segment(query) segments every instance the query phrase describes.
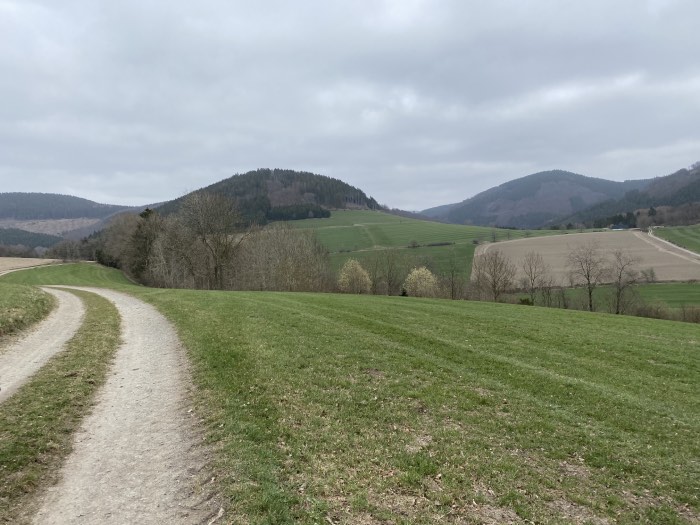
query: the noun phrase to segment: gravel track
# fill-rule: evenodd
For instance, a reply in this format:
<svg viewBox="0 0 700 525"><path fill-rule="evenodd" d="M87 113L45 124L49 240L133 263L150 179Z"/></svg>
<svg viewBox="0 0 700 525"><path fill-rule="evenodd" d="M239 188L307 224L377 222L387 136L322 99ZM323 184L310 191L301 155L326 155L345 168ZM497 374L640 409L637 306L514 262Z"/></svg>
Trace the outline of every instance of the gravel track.
<svg viewBox="0 0 700 525"><path fill-rule="evenodd" d="M35 524L95 523L184 524L213 522L219 508L215 505L210 486L204 482L206 458L200 433L196 432L196 423L188 407L189 372L183 348L171 324L150 305L122 293L94 288L79 288L103 296L115 304L122 318L122 342L106 382L98 394L93 412L85 420L76 435L73 452L64 466L60 482L45 494L34 520Z"/></svg>
<svg viewBox="0 0 700 525"><path fill-rule="evenodd" d="M55 296L58 301L58 305L51 314L28 333L4 348L0 354L0 403L7 399L54 355L64 349L65 345L74 335L81 326L85 311L82 301L75 295L65 291L46 288L42 289Z"/></svg>

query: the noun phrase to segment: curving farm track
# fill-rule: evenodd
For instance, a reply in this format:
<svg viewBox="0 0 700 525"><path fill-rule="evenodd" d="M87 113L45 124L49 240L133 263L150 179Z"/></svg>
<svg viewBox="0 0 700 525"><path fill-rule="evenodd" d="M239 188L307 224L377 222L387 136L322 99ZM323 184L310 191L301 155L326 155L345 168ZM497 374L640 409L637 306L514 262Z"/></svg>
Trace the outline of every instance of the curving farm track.
<svg viewBox="0 0 700 525"><path fill-rule="evenodd" d="M97 288L79 288L105 297L116 305L122 320L122 341L105 384L98 393L92 413L86 417L75 437L73 451L62 469L60 482L43 495L33 522L37 524L94 523L184 524L213 523L221 513L213 497L211 486L205 481L207 457L202 443L203 437L190 407L189 395L190 379L185 352L172 326L155 308L126 294ZM59 306L48 319L0 355L0 375L6 379L0 395L8 397L55 353L59 352L80 326L83 315L82 302L70 292L46 288L59 300Z"/></svg>

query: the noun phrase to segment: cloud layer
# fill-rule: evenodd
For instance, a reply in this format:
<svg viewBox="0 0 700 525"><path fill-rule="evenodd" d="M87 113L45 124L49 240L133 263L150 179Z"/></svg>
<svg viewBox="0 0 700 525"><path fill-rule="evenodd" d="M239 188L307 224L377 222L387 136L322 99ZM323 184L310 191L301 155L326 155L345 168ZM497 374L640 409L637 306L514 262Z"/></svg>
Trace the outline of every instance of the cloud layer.
<svg viewBox="0 0 700 525"><path fill-rule="evenodd" d="M112 203L144 203L168 199L239 172L266 166L312 171L346 180L390 206L412 209L458 201L497 184L540 170L557 168L615 180L660 176L700 160L700 39L697 35L700 4L693 0L550 2L433 0L283 1L65 1L0 0L0 191L39 191L69 193Z"/></svg>

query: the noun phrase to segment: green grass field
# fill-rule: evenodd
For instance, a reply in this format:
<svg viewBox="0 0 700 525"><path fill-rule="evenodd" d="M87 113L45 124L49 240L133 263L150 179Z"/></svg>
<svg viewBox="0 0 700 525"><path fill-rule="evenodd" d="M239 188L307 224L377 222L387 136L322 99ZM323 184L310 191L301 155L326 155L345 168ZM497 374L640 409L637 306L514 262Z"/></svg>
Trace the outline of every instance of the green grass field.
<svg viewBox="0 0 700 525"><path fill-rule="evenodd" d="M679 308L683 306L700 306L700 283L663 283L639 285L635 289L644 300L649 301L662 301L672 308Z"/></svg>
<svg viewBox="0 0 700 525"><path fill-rule="evenodd" d="M562 232L549 230L511 230L474 226L447 224L411 219L376 211L342 210L333 212L329 219L310 219L291 222L293 226L302 229L314 229L319 239L331 254L332 267L336 270L350 257L363 261L374 252L391 248L404 249L402 253L416 264L429 260L436 271L446 272L453 249L463 260L462 273L467 275L470 270L475 246L475 242L500 241L532 236L557 234ZM448 246L428 246L436 243L454 243ZM407 248L412 242L420 246L416 248Z"/></svg>
<svg viewBox="0 0 700 525"><path fill-rule="evenodd" d="M699 225L689 226L658 228L654 230L654 235L697 253L700 253L700 223Z"/></svg>
<svg viewBox="0 0 700 525"><path fill-rule="evenodd" d="M0 278L0 282L59 283L65 278L125 290L157 306L177 327L192 360L200 410L207 423L209 439L216 443L217 478L227 503L227 523L393 523L400 524L512 522L563 523L696 523L700 518L700 394L700 344L696 325L655 320L499 304L329 294L243 293L148 289L127 284L119 273L89 264L23 271Z"/></svg>

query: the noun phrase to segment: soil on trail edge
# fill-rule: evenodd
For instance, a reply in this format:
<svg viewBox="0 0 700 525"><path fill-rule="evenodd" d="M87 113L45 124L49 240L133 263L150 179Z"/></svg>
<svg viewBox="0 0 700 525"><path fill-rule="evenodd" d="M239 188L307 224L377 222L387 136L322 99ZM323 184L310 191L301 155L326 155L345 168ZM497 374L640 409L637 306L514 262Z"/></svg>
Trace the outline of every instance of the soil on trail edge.
<svg viewBox="0 0 700 525"><path fill-rule="evenodd" d="M107 290L81 287L81 289L101 295L115 304L122 318L122 342L106 383L98 393L93 413L86 418L76 435L73 452L67 460L61 474L61 481L44 495L34 520L36 524L96 523L183 524L207 523L218 511L211 494L203 483L205 456L202 446L202 435L195 431L195 422L188 408L189 374L183 348L172 326L155 308L125 294Z"/></svg>
<svg viewBox="0 0 700 525"><path fill-rule="evenodd" d="M34 328L7 347L3 348L0 354L0 403L11 396L54 355L64 349L65 345L75 334L81 325L85 311L82 301L76 296L68 292L42 288L56 297L58 305L51 314Z"/></svg>

